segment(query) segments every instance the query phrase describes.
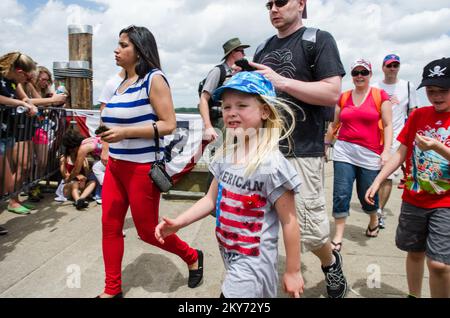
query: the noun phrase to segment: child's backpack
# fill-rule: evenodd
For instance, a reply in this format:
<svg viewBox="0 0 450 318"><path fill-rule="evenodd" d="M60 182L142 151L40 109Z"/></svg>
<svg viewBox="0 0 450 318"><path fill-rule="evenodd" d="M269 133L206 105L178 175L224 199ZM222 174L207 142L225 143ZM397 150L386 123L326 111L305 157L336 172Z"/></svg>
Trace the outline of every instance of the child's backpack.
<svg viewBox="0 0 450 318"><path fill-rule="evenodd" d="M379 116L378 127L380 131L380 145L384 145L384 128L382 120L381 112L382 100L381 95L381 91L379 88L371 87L371 94L376 106L377 112L378 110ZM338 105L340 107L341 113L343 109L344 108L347 101L350 97L352 92L352 90L348 90L343 93L340 98ZM336 137L341 126L340 122L336 128L335 128L334 132L334 136Z"/></svg>

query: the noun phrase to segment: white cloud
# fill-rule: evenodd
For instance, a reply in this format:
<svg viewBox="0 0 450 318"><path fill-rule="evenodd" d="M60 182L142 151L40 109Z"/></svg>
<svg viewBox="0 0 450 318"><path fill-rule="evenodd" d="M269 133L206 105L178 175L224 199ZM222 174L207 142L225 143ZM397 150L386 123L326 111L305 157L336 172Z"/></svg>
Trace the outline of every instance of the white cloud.
<svg viewBox="0 0 450 318"><path fill-rule="evenodd" d="M118 70L114 62L113 51L116 46L119 30L131 24L147 26L154 34L158 43L163 68L170 80L176 106L196 107L197 101L197 84L204 77L211 67L219 62L223 54L222 43L232 37L238 36L242 41L253 46L246 53L251 56L258 44L275 32L269 21L267 11L264 7L265 0L91 0L105 9L98 11L77 5L65 5L62 1L50 0L45 6L30 12L16 0L1 0L0 5L0 28L4 30L0 44L0 54L15 50L23 51L42 64L51 68L53 61L68 61L67 25L75 23L90 24L94 26L94 98L98 97L104 82ZM374 81L381 77L380 67L383 56L392 52L398 53L402 59L401 77L419 84L423 66L431 60L445 56L450 52L450 11L448 0L419 1L403 0L308 0L309 19L304 24L329 31L337 41L343 63L347 71L352 61L361 56L370 59L374 66ZM348 75L344 79L344 88L351 87L350 79Z"/></svg>

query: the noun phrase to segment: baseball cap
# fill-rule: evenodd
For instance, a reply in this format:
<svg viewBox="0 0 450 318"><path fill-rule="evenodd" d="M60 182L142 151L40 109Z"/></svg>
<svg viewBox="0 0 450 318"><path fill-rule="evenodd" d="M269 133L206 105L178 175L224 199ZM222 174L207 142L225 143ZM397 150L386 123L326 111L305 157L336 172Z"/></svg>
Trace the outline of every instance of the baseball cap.
<svg viewBox="0 0 450 318"><path fill-rule="evenodd" d="M425 86L435 86L447 89L450 88L450 58L444 58L435 60L426 65L423 70L422 81L418 88L418 89Z"/></svg>
<svg viewBox="0 0 450 318"><path fill-rule="evenodd" d="M400 63L400 57L398 55L394 54L388 54L383 60L383 65L388 65L394 62Z"/></svg>
<svg viewBox="0 0 450 318"><path fill-rule="evenodd" d="M372 67L370 61L369 61L365 59L361 58L357 60L352 64L351 69L352 70L359 66L361 66L365 68L366 69L371 72L372 71Z"/></svg>
<svg viewBox="0 0 450 318"><path fill-rule="evenodd" d="M275 90L271 82L267 78L260 74L255 72L239 72L232 77L226 83L226 84L216 89L213 94L213 100L218 101L220 100L225 89L232 89L251 94L273 97L277 96L276 95Z"/></svg>

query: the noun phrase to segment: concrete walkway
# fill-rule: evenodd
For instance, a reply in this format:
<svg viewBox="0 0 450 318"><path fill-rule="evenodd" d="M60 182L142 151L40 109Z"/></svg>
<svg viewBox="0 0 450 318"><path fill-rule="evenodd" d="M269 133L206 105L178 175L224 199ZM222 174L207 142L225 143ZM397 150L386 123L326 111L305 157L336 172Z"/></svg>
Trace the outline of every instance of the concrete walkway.
<svg viewBox="0 0 450 318"><path fill-rule="evenodd" d="M0 298L33 297L52 297L63 298L72 297L91 298L102 292L104 276L101 246L101 207L92 201L87 211L77 211L70 202L60 203L53 201L55 195L47 194L45 199L38 204L38 210L27 216L20 216L7 212L5 203L0 204L0 225L8 229L10 234L0 237ZM219 296L224 271L214 234L214 218L210 216L180 231L179 236L194 247L203 249L205 255L203 284L196 289L187 288L187 268L178 257L151 246L139 240L129 212L126 223L125 253L123 261L123 290L126 297L182 297L190 298ZM351 288L348 294L348 298L395 297L405 297L407 290L405 267L405 254L395 247L394 240L401 200L401 191L395 188L388 204L386 226L380 233L378 238L367 238L364 234L369 218L362 213L355 193L354 193L343 245L344 270ZM311 252L302 256L302 270L305 281L305 292L303 297L310 298L325 297L325 283L319 262ZM193 201L161 201L160 215L173 217L192 205ZM328 163L326 173L327 210L331 212L332 192L332 164ZM285 259L284 247L280 244L279 273L283 272ZM425 272L423 296L429 298L428 271ZM279 297L287 297L280 289Z"/></svg>

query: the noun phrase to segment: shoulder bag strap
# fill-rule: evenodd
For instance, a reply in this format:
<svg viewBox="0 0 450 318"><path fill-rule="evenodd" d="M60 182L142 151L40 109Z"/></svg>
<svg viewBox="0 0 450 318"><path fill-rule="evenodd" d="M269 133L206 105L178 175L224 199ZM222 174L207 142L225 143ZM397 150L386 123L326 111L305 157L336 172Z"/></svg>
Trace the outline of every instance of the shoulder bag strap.
<svg viewBox="0 0 450 318"><path fill-rule="evenodd" d="M155 152L155 161L159 161L159 134L158 129L156 123L157 122L153 122L152 124L154 129L154 135L156 151Z"/></svg>

